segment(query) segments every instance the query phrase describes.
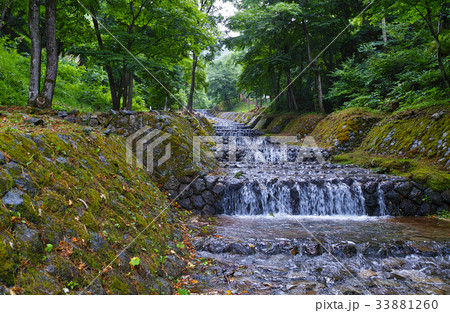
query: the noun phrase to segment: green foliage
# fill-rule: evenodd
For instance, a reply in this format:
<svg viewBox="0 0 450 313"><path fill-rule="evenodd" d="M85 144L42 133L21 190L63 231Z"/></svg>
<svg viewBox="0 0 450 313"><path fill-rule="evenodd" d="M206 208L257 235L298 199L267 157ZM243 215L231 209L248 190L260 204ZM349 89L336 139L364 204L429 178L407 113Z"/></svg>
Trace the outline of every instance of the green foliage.
<svg viewBox="0 0 450 313"><path fill-rule="evenodd" d="M232 110L237 103L239 96L239 92L236 85L239 73L239 69L233 62L232 58L229 56L218 60L208 69L208 80L209 86L208 93L208 97L217 105L223 102L227 110Z"/></svg>
<svg viewBox="0 0 450 313"><path fill-rule="evenodd" d="M79 285L80 284L74 281L71 281L67 284L67 288L68 287L72 290L78 287Z"/></svg>
<svg viewBox="0 0 450 313"><path fill-rule="evenodd" d="M59 74L56 85L55 93L54 108L67 110L76 109L82 111L93 111L104 110L110 106L110 97L107 88L104 84L106 77L102 70L97 67L86 68L85 66L78 66L74 60L70 58L62 58L59 63ZM29 57L21 55L14 50L9 50L4 48L0 48L0 91L0 105L8 105L25 106L27 102L28 89L29 79L28 75L29 69Z"/></svg>
<svg viewBox="0 0 450 313"><path fill-rule="evenodd" d="M20 55L14 50L0 47L0 105L24 105L27 103L28 87L29 80L28 76L29 68L29 59Z"/></svg>
<svg viewBox="0 0 450 313"><path fill-rule="evenodd" d="M45 248L45 249L47 252L51 252L53 248L53 245L51 244L47 244Z"/></svg>
<svg viewBox="0 0 450 313"><path fill-rule="evenodd" d="M188 289L180 288L182 289L177 289L178 294L181 295L190 295L190 293Z"/></svg>
<svg viewBox="0 0 450 313"><path fill-rule="evenodd" d="M409 108L429 106L439 104L445 104L447 99L447 91L442 87L441 74L436 65L435 54L426 41L421 44L412 42L410 47L400 49L396 46L390 46L381 50L377 44L373 44L362 46L360 52L367 57L360 62L355 58L351 58L344 62L341 67L333 72L332 76L337 78L326 98L338 104L344 102L344 107L364 107L386 111L391 111L401 108ZM446 57L445 62L447 69L450 69L450 59ZM407 38L403 38L398 44L406 43Z"/></svg>
<svg viewBox="0 0 450 313"><path fill-rule="evenodd" d="M130 262L129 262L133 269L136 266L140 265L141 262L139 257L134 257L130 259Z"/></svg>
<svg viewBox="0 0 450 313"><path fill-rule="evenodd" d="M438 212L437 212L435 216L439 218L444 219L450 220L450 211L446 210L442 210Z"/></svg>

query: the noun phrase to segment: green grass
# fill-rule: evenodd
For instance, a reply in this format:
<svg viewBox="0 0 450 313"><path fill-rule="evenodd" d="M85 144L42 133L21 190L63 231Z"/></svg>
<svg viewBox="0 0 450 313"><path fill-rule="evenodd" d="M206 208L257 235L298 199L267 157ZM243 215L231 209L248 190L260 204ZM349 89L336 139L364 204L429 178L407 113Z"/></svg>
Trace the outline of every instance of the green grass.
<svg viewBox="0 0 450 313"><path fill-rule="evenodd" d="M247 112L251 110L255 108L255 106L254 105L250 105L250 110L249 109L249 105L246 103L240 103L231 110L231 112Z"/></svg>
<svg viewBox="0 0 450 313"><path fill-rule="evenodd" d="M365 168L369 168L378 173L407 177L415 181L435 190L442 191L450 188L450 174L446 171L436 166L432 161L423 159L396 158L392 156L386 157L384 156L372 155L357 151L355 152L340 154L333 157L334 162L342 164L356 164Z"/></svg>

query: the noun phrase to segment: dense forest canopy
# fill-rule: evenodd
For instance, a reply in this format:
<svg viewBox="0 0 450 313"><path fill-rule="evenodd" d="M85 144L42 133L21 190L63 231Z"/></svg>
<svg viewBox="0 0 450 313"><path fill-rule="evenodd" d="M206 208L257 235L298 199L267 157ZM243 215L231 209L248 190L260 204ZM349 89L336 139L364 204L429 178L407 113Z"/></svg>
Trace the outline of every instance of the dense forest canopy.
<svg viewBox="0 0 450 313"><path fill-rule="evenodd" d="M257 106L270 105L271 110L291 112L327 112L344 107L356 106L388 111L406 107L448 104L450 60L450 4L443 0L317 0L311 1L233 0L237 12L224 18L223 3L215 0L63 0L0 0L0 105L28 105L44 108L90 110L124 109L128 110L202 108L218 106L232 111L245 98ZM231 31L228 36L218 29L223 24Z"/></svg>

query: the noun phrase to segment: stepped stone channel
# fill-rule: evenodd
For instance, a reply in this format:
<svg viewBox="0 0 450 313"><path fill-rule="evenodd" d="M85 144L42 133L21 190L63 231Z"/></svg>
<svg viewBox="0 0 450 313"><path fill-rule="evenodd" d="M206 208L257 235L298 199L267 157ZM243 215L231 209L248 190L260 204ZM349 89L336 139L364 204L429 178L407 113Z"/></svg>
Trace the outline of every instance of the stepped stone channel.
<svg viewBox="0 0 450 313"><path fill-rule="evenodd" d="M187 190L186 188L194 177L184 177L179 181L173 178L165 186L172 197L178 196L178 202L183 208L207 215L221 214L238 215L316 215L323 216L328 215L409 216L433 214L440 208L449 209L450 199L446 193L441 194L403 177L375 174L369 170L349 165L332 164L326 161L329 157L328 152L322 149L311 147L311 142L298 142L295 146L285 141L294 139L281 136L265 137L262 133L243 124L214 117L205 110L200 111L214 122L216 134L214 140L216 144L212 149L220 165L220 172L198 178Z"/></svg>
<svg viewBox="0 0 450 313"><path fill-rule="evenodd" d="M329 155L318 148L286 144L284 148L279 138L261 136L260 132L235 122L218 119L204 111L208 118L214 122L218 143L213 150L220 163L220 171L214 175L208 175L196 180L179 202L183 206L202 214L193 216L189 226L195 235L193 241L200 262L186 280L196 281L190 287L191 293L210 294L373 294L450 294L450 243L450 222L418 216L446 205L445 199L404 178L375 174L359 167L338 165L327 162ZM188 184L188 180L173 183L174 196ZM419 199L428 193L433 202L426 205Z"/></svg>

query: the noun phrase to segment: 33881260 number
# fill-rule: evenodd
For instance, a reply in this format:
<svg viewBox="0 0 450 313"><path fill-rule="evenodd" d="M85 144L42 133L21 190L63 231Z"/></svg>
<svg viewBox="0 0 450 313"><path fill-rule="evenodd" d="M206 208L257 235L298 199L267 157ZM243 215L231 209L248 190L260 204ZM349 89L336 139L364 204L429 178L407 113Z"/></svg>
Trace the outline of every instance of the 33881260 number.
<svg viewBox="0 0 450 313"><path fill-rule="evenodd" d="M427 310L431 309L436 310L438 307L438 300L376 300L376 309L384 310L391 309L395 310L398 309L402 310L406 309L411 310L420 310L424 309Z"/></svg>

